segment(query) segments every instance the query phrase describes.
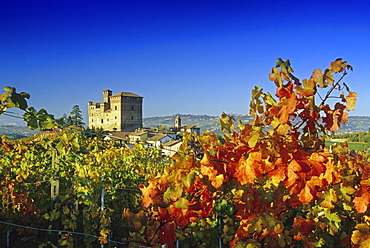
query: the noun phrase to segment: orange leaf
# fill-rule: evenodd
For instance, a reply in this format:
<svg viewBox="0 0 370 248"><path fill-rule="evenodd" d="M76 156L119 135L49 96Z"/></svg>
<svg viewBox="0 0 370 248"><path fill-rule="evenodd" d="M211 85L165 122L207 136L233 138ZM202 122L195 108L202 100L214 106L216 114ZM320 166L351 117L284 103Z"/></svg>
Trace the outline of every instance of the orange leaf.
<svg viewBox="0 0 370 248"><path fill-rule="evenodd" d="M271 178L275 185L277 185L281 182L285 180L286 176L286 166L282 165L278 165L276 169L268 173L268 177Z"/></svg>
<svg viewBox="0 0 370 248"><path fill-rule="evenodd" d="M316 84L314 80L310 79L311 80L304 79L303 82L304 89L302 86L297 86L296 89L297 89L297 93L301 95L302 96L306 97L313 96L316 92Z"/></svg>
<svg viewBox="0 0 370 248"><path fill-rule="evenodd" d="M222 174L216 175L218 174L217 170L212 167L206 166L201 166L200 170L203 176L208 176L208 178L213 187L217 188L216 189L222 186L224 179L224 175Z"/></svg>
<svg viewBox="0 0 370 248"><path fill-rule="evenodd" d="M259 161L257 168L256 168L258 172L262 175L267 173L273 170L275 166L275 161L270 161L270 157L266 158L267 159L262 159L260 156Z"/></svg>
<svg viewBox="0 0 370 248"><path fill-rule="evenodd" d="M336 183L340 182L340 177L339 179L338 174L336 170L335 171L334 162L331 160L325 164L326 168L325 172L324 174L320 174L320 179L326 180L328 184Z"/></svg>
<svg viewBox="0 0 370 248"><path fill-rule="evenodd" d="M200 165L209 165L210 163L210 154L207 152L205 152L203 157L200 163L202 164Z"/></svg>
<svg viewBox="0 0 370 248"><path fill-rule="evenodd" d="M327 87L328 85L325 81L324 76L321 69L315 69L313 73L310 79L311 79L321 88Z"/></svg>
<svg viewBox="0 0 370 248"><path fill-rule="evenodd" d="M236 166L236 170L234 174L234 175L242 185L244 185L248 183L252 184L256 183L254 181L256 174L256 172L254 168L254 159L251 159L251 153L250 156L246 159L243 155L237 164Z"/></svg>
<svg viewBox="0 0 370 248"><path fill-rule="evenodd" d="M296 160L292 160L288 165L287 170L287 177L288 177L285 183L286 186L289 187L295 184L299 177L296 173L300 171L302 169L298 162Z"/></svg>
<svg viewBox="0 0 370 248"><path fill-rule="evenodd" d="M272 72L269 76L269 78L270 80L275 82L276 86L281 86L284 80L289 81L290 79L290 77L288 73L280 71L275 67L273 69L272 67Z"/></svg>
<svg viewBox="0 0 370 248"><path fill-rule="evenodd" d="M310 203L313 199L313 195L311 194L311 190L308 185L307 183L305 186L298 195L299 199L302 203Z"/></svg>
<svg viewBox="0 0 370 248"><path fill-rule="evenodd" d="M365 213L367 210L369 206L370 202L370 193L368 192L364 192L361 197L355 197L355 199L353 200L355 207L357 211L357 213Z"/></svg>
<svg viewBox="0 0 370 248"><path fill-rule="evenodd" d="M290 97L279 103L281 104L281 108L279 111L278 116L281 123L281 124L285 124L288 122L290 114L294 113L295 109L296 111L297 103L297 98L295 94L293 92Z"/></svg>
<svg viewBox="0 0 370 248"><path fill-rule="evenodd" d="M325 158L325 153L312 153L310 156L310 164L311 162L313 172L317 175L321 175L320 174L325 172L325 169L324 162L328 161L327 160L326 156ZM330 157L330 154L329 155Z"/></svg>
<svg viewBox="0 0 370 248"><path fill-rule="evenodd" d="M144 207L149 207L153 202L152 197L151 199L152 187L151 189L150 184L147 188L145 185L140 185L140 189L142 192L142 203Z"/></svg>

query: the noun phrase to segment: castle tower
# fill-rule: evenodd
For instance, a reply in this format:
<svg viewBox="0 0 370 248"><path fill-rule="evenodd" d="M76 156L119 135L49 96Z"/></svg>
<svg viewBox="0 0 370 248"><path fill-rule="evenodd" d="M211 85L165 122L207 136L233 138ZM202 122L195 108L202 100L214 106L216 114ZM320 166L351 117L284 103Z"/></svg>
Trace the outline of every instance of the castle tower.
<svg viewBox="0 0 370 248"><path fill-rule="evenodd" d="M101 128L105 131L134 131L138 128L142 127L142 107L143 97L129 92L121 92L112 96L112 91L108 90L103 90L103 96L104 102L98 103L92 103L90 100L88 103L88 124L89 128Z"/></svg>
<svg viewBox="0 0 370 248"><path fill-rule="evenodd" d="M175 119L175 124L174 126L176 129L180 129L181 127L181 119L179 115L177 115Z"/></svg>
<svg viewBox="0 0 370 248"><path fill-rule="evenodd" d="M110 97L111 95L112 97L112 91L107 89L108 90L104 90L103 93L103 98L105 103L109 103Z"/></svg>

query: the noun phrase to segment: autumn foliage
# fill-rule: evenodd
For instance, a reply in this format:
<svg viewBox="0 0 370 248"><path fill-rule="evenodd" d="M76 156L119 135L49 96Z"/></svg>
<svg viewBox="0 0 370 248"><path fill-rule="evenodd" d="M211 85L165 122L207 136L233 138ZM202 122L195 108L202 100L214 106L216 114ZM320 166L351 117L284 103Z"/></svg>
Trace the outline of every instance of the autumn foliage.
<svg viewBox="0 0 370 248"><path fill-rule="evenodd" d="M222 143L214 133L206 131L200 136L188 133L183 139L183 144L179 152L173 156L173 163L162 157L160 150L148 149L137 143L134 149L125 148L78 131L65 130L53 131L47 135L26 141L9 142L4 136L0 136L0 219L25 227L16 229L7 225L2 234L9 230L29 246L95 247L115 240L117 245L140 247L175 247L178 242L181 248L192 247L274 248L307 247L341 247L364 248L370 247L370 166L367 155L351 151L346 144L326 148L325 142L331 132L338 130L348 119L348 111L355 109L357 93L351 91L343 79L352 68L347 62L337 58L326 70L315 69L309 79L300 80L294 76L289 60L278 60L269 77L276 87L275 96L265 92L259 87L253 87L249 113L254 116L253 122L245 124L226 114L222 115L220 121L221 130L225 131ZM18 108L24 111L24 119L30 128L55 129L59 122L44 110L37 111L27 105L28 93L19 93L12 87L4 87L5 93L0 96L0 115L10 108ZM67 233L52 233L33 230L26 227L71 231ZM57 181L60 186L60 193L55 199L51 199L51 190ZM85 233L91 236L85 237L71 232ZM102 210L102 192L104 192L104 205Z"/></svg>
<svg viewBox="0 0 370 248"><path fill-rule="evenodd" d="M370 247L370 218L369 214L370 192L370 166L364 154L357 154L349 150L345 144L327 149L324 143L329 131L336 131L348 118L348 111L355 108L356 96L342 80L352 67L341 59L337 59L324 71L317 68L309 79L300 80L294 76L289 60L278 60L269 77L276 86L275 97L256 86L252 91L252 99L250 103L250 114L255 116L251 124L238 123L235 130L235 120L224 113L221 118L221 129L227 131L224 135L225 142L221 143L213 133L206 131L201 136L191 135L186 136L181 150L174 156L175 162L165 170L164 174L149 180L147 184L141 186L143 205L147 214L134 215L127 211L122 217L132 224L135 219L137 228L132 232L128 242L155 247L165 244L174 248L175 241L179 241L182 247L216 247L219 236L226 247ZM334 96L340 101L330 105L328 100Z"/></svg>

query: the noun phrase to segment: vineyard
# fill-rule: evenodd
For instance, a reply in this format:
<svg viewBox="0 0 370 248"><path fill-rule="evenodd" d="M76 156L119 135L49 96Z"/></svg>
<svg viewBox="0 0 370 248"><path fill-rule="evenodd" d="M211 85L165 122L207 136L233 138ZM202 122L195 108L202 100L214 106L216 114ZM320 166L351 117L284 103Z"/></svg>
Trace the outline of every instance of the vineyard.
<svg viewBox="0 0 370 248"><path fill-rule="evenodd" d="M220 126L224 133L222 144L214 133L206 131L200 136L189 133L183 137L183 146L172 158L163 157L160 150L146 148L141 144L137 144L134 149L108 142L93 134L67 129L54 129L61 124L44 110L37 111L27 106L28 93L16 93L14 88L6 87L6 93L0 96L0 113L14 106L25 111L24 118L30 128L53 129L48 134L31 140L10 142L1 136L0 159L1 170L0 185L2 210L0 216L2 247L100 247L230 247L238 248L273 247L346 247L361 248L370 247L370 184L368 154L350 151L346 143L335 146L329 151L324 145L329 132L338 130L348 118L348 111L355 109L356 95L343 80L348 71L354 69L346 62L338 58L326 70L316 69L309 79L300 80L294 76L289 60L284 61L279 58L269 77L277 87L275 97L258 87L253 88L249 112L255 119L250 123L236 122L233 118L225 114L220 117ZM333 96L340 101L332 105L327 103Z"/></svg>
<svg viewBox="0 0 370 248"><path fill-rule="evenodd" d="M46 136L23 142L8 143L3 136L1 150L1 182L2 206L1 221L42 229L64 230L70 232L62 233L51 233L11 226L3 228L4 232L10 231L10 235L15 235L12 242L9 246L14 247L42 247L64 246L69 247L95 247L100 243L104 244L109 235L114 235L115 240L121 243L123 238L128 236L129 229L122 219L122 213L127 209L134 209L140 211L141 207L139 184L145 184L148 178L154 177L159 173L163 173L163 168L168 165L169 159L162 158L161 151L146 149L141 145L137 145L134 150L113 146L93 137L87 137L85 133L71 131L53 132ZM81 235L72 235L72 232L89 234L97 237ZM5 241L4 234L1 247L6 247Z"/></svg>

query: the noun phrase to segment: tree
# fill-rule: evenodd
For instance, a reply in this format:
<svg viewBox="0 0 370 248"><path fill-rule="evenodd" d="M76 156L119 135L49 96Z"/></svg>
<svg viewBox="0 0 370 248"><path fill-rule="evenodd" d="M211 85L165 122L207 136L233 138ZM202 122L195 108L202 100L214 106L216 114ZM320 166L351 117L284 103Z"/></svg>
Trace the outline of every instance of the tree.
<svg viewBox="0 0 370 248"><path fill-rule="evenodd" d="M166 131L167 130L167 126L163 124L159 125L157 127L158 132L159 131Z"/></svg>
<svg viewBox="0 0 370 248"><path fill-rule="evenodd" d="M75 126L80 128L84 128L85 126L82 115L82 111L80 110L79 105L75 105L72 107L72 111L71 111L69 116L64 115L63 118L66 126Z"/></svg>

